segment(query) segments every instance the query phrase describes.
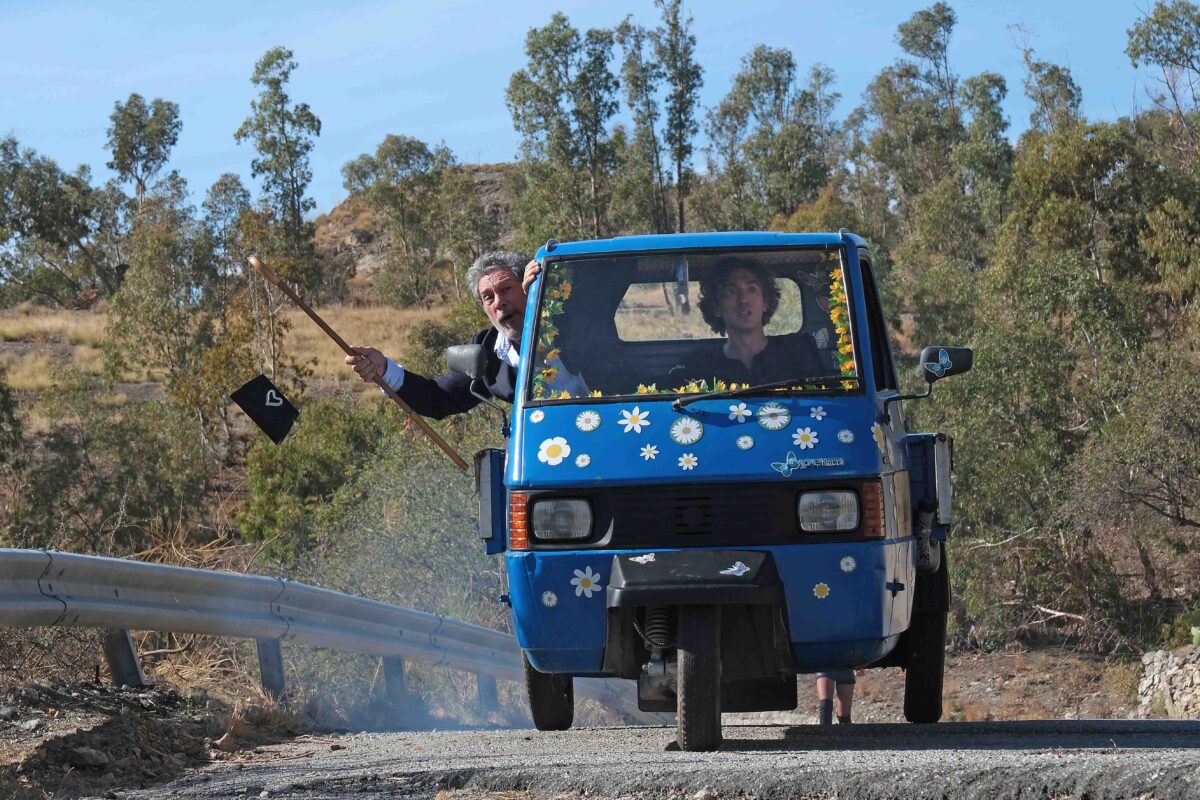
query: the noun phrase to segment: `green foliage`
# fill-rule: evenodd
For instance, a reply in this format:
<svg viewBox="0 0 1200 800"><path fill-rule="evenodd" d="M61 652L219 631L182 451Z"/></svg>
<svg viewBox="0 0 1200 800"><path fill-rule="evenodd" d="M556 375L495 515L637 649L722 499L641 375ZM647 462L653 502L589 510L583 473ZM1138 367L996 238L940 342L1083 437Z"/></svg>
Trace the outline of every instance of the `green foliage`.
<svg viewBox="0 0 1200 800"><path fill-rule="evenodd" d="M951 71L948 54L953 29L957 22L957 15L946 2L938 2L929 8L917 12L898 27L896 41L907 54L915 57L924 68L920 74L920 79L933 90L940 93L947 109L954 111L957 88L957 80Z"/></svg>
<svg viewBox="0 0 1200 800"><path fill-rule="evenodd" d="M119 409L101 404L98 387L75 376L57 387L45 410L53 421L50 429L28 452L24 469L14 477L2 538L12 547L58 547L75 551L128 554L146 547L153 527L166 528L197 516L215 464L203 446L197 422L188 410L164 401L125 402Z"/></svg>
<svg viewBox="0 0 1200 800"><path fill-rule="evenodd" d="M658 233L671 231L662 160L663 152L657 128L660 111L656 93L663 76L663 66L648 58L650 33L627 18L616 30L615 41L622 47L624 54L621 73L627 104L633 113L634 125L631 140L618 148L620 166L616 169L614 196L614 219L620 229L631 232Z"/></svg>
<svg viewBox="0 0 1200 800"><path fill-rule="evenodd" d="M717 176L707 191L729 197L724 203L702 203L700 212L702 224L721 229L744 229L765 228L773 216L789 214L801 203L812 199L831 174L829 140L837 134L822 125L839 96L828 91L833 73L819 65L811 74L807 88L798 86L794 59L790 51L760 45L745 57L729 93L708 116L709 172Z"/></svg>
<svg viewBox="0 0 1200 800"><path fill-rule="evenodd" d="M0 471L10 471L20 467L24 457L24 427L18 412L18 401L7 382L7 369L0 366Z"/></svg>
<svg viewBox="0 0 1200 800"><path fill-rule="evenodd" d="M612 31L593 28L581 36L564 15L556 12L546 26L529 30L525 44L528 66L512 75L505 98L520 138L525 163L524 193L519 196L517 218L527 239L602 237L612 232L608 218L611 195L609 180L617 155L617 146L606 126L619 107L616 98L618 82L608 66L614 42Z"/></svg>
<svg viewBox="0 0 1200 800"><path fill-rule="evenodd" d="M443 289L442 276L432 268L442 258L466 264L495 245L497 233L494 221L485 213L469 174L464 171L446 146L431 147L412 137L388 135L373 154L363 154L342 167L346 190L361 196L381 220L389 242L385 263L375 282L375 291L386 303L431 305L438 290ZM458 271L453 269L456 290Z"/></svg>
<svg viewBox="0 0 1200 800"><path fill-rule="evenodd" d="M292 433L284 443L277 446L264 436L256 437L246 458L247 486L250 497L237 516L240 530L248 540L269 543L272 554L287 560L306 551L315 532L317 512L348 480L372 460L388 424L382 403L364 407L344 398L307 404Z"/></svg>
<svg viewBox="0 0 1200 800"><path fill-rule="evenodd" d="M193 378L197 362L214 337L212 313L206 302L206 292L214 283L212 255L185 202L185 186L175 182L147 199L128 241L130 265L123 285L113 299L104 348L111 376L133 363L164 374L167 394L178 399L185 382Z"/></svg>
<svg viewBox="0 0 1200 800"><path fill-rule="evenodd" d="M290 49L278 47L268 50L256 64L251 81L261 91L251 103L251 113L233 135L238 144L250 140L258 155L251 162L253 176L262 178L265 206L270 218L269 237L258 254L266 257L278 274L296 282L308 290L331 288L312 249L313 225L303 217L315 207L315 201L305 195L312 176L309 155L321 130L320 120L306 103L293 103L287 92L291 74L298 66Z"/></svg>
<svg viewBox="0 0 1200 800"><path fill-rule="evenodd" d="M1009 86L993 71L960 78L949 61L957 15L944 1L918 11L897 28L902 56L874 76L858 109L838 120L834 74L821 64L802 75L790 50L753 46L720 104L702 114L695 35L681 0L656 0L657 28L642 27L631 16L610 29L578 30L560 13L526 36L527 66L511 76L505 98L521 141L521 163L505 175L517 247L532 251L546 241L676 229L854 230L868 236L903 362L931 342L974 346L975 371L939 385L931 399L905 408L911 424L956 436L955 631L983 647L1048 636L1107 650L1187 641L1200 620L1195 529L1200 526L1200 409L1194 400L1200 272L1200 8L1183 0L1158 1L1130 30L1126 53L1134 64L1158 69L1157 107L1108 124L1088 121L1071 71L1021 47L1031 124L1014 145L1003 109ZM180 129L176 105L135 95L115 104L109 130L110 166L136 187L136 205L114 183L95 187L85 167L70 173L9 137L0 141L0 301L73 306L112 297L106 356L113 371L140 367L162 378L167 401L98 408L91 386L63 386L46 435L29 435L0 376L0 470L6 491L5 542L129 551L144 541L146 527L195 519L216 461L236 461L225 396L259 364L290 392L301 390L306 372L287 352L286 298L243 267L254 252L317 302L341 296L347 275L316 255L312 241L309 157L321 122L286 92L295 63L289 50L275 47L258 62L252 79L259 92L235 138L253 143L264 196L256 203L234 175L222 176L196 213L178 176L164 170ZM495 577L475 546L470 485L406 427L394 407L340 399L307 405L295 435L280 448L256 439L248 457L250 498L239 518L242 532L318 582L493 624ZM444 350L487 324L477 304L459 283L460 268L500 239L494 205L482 209L475 174L443 146L394 135L344 166L345 184L383 228L384 263L372 288L385 302L446 306L447 316L414 332L405 364L425 375L444 371ZM482 411L440 423L447 437L463 453L495 441L494 418ZM709 135L704 175L692 174L693 141L702 115Z"/></svg>
<svg viewBox="0 0 1200 800"><path fill-rule="evenodd" d="M133 93L124 104L115 102L106 145L112 156L107 166L115 171L121 179L134 181L137 203L141 206L150 179L161 170L167 162L171 150L177 142L182 125L177 104L157 98L148 106L140 94Z"/></svg>
<svg viewBox="0 0 1200 800"><path fill-rule="evenodd" d="M114 188L95 189L85 166L67 174L53 161L19 145L15 137L0 138L0 281L6 305L27 300L57 306L85 305L88 298L111 295L119 286L125 270L120 258L120 244L126 230L125 197Z"/></svg>
<svg viewBox="0 0 1200 800"><path fill-rule="evenodd" d="M1169 623L1163 625L1161 632L1161 637L1164 647L1178 647L1192 645L1200 645L1200 603L1197 603L1191 610L1180 614Z"/></svg>
<svg viewBox="0 0 1200 800"><path fill-rule="evenodd" d="M414 331L406 355L406 364L421 374L440 374L446 371L444 350L448 347L466 342L472 335L490 324L473 295L466 295L447 308L446 316L441 320L425 325Z"/></svg>
<svg viewBox="0 0 1200 800"><path fill-rule="evenodd" d="M698 129L699 91L703 84L703 69L695 60L696 39L691 31L692 19L682 13L682 0L655 0L655 4L661 11L662 25L652 33L656 57L662 68L664 81L668 88L665 104L665 123L662 138L674 166L677 230L681 232L687 230L685 222L685 202L690 192L692 182L689 165L693 150L693 141Z"/></svg>
<svg viewBox="0 0 1200 800"><path fill-rule="evenodd" d="M471 477L457 470L438 450L410 433L393 433L383 438L374 456L318 512L317 534L311 553L299 568L299 576L324 586L495 627L503 627L507 612L496 600L500 592L500 561L485 555L476 532L478 502ZM470 453L487 446L502 446L491 417L477 410L444 427L448 439L459 452Z"/></svg>

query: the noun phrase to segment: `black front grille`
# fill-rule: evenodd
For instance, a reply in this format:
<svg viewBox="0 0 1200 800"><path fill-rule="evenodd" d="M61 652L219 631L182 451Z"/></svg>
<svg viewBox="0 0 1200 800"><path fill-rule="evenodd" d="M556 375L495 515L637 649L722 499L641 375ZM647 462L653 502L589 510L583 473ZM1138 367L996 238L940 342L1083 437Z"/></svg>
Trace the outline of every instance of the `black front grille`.
<svg viewBox="0 0 1200 800"><path fill-rule="evenodd" d="M615 490L603 504L607 519L597 521L612 530L608 546L617 547L697 544L710 545L765 543L796 535L794 510L797 485L765 485L747 484L738 486L640 487Z"/></svg>
<svg viewBox="0 0 1200 800"><path fill-rule="evenodd" d="M528 492L531 507L538 499L550 497L585 497L591 502L594 514L593 537L586 542L540 542L534 532L530 548L537 550L604 548L738 547L803 542L839 541L859 536L858 531L823 536L800 533L796 517L796 503L800 492L815 488L859 488L862 482L850 480L829 481L713 484L662 486L608 486L604 488L539 490Z"/></svg>

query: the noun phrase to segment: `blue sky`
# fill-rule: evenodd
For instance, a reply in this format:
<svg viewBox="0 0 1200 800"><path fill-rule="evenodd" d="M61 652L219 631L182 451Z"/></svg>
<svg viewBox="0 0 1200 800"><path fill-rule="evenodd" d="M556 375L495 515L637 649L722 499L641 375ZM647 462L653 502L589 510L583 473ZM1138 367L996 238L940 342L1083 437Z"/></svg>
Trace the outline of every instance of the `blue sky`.
<svg viewBox="0 0 1200 800"><path fill-rule="evenodd" d="M231 135L246 116L255 91L249 80L255 62L271 46L291 48L299 65L289 88L294 99L307 102L322 121L323 131L311 156L314 178L310 192L324 212L344 198L340 172L343 163L375 148L388 132L447 144L463 162L511 161L518 145L503 95L510 75L524 65L524 34L562 10L578 29L614 25L629 14L648 27L658 20L651 0L614 3L574 0L387 2L246 0L234 2L0 0L0 136L9 134L67 168L87 163L98 178L109 178L104 142L112 104L134 92L179 103L184 127L170 165L186 177L198 199L223 172L239 172L250 186L251 146L236 146ZM1069 66L1084 92L1084 111L1091 119L1112 119L1148 105L1145 75L1132 67L1124 53L1127 29L1152 5L1151 0L1008 0L950 2L960 18L951 47L951 66L962 78L987 69L1003 73L1009 84L1007 108L1014 135L1024 129L1030 108L1021 90L1023 69L1009 24L1023 23L1040 58ZM896 26L933 2L833 0L684 0L694 19L698 58L705 68L702 105L713 107L727 91L741 59L757 43L790 48L804 71L818 60L835 69L844 115L857 105L869 80L901 54L895 40Z"/></svg>

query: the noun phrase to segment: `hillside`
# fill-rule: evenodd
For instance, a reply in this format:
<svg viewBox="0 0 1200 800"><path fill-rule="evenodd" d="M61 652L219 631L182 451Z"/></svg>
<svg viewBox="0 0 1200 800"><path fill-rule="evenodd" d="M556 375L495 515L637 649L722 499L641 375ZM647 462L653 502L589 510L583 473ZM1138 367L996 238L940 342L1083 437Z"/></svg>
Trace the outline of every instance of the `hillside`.
<svg viewBox="0 0 1200 800"><path fill-rule="evenodd" d="M354 267L351 275L367 277L382 265L387 246L387 239L375 214L356 196L351 196L327 213L316 217L316 247L323 257L352 260ZM506 176L519 165L509 163L495 164L468 164L463 167L470 173L477 194L487 214L497 223L500 233L499 242L501 247L510 246L513 238L512 213L512 200L506 189Z"/></svg>

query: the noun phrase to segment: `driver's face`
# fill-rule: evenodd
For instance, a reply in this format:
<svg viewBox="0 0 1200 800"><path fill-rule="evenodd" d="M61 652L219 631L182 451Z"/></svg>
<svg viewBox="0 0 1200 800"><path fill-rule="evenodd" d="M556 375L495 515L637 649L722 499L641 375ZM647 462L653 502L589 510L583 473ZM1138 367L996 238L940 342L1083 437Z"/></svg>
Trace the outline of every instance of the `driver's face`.
<svg viewBox="0 0 1200 800"><path fill-rule="evenodd" d="M763 327L762 319L765 309L764 288L757 277L746 268L737 268L731 271L719 288L717 310L719 315L725 322L727 330L752 331Z"/></svg>
<svg viewBox="0 0 1200 800"><path fill-rule="evenodd" d="M478 282L478 289L485 313L493 326L506 335L512 342L519 342L522 330L527 296L516 277L507 270L496 270L485 274Z"/></svg>

